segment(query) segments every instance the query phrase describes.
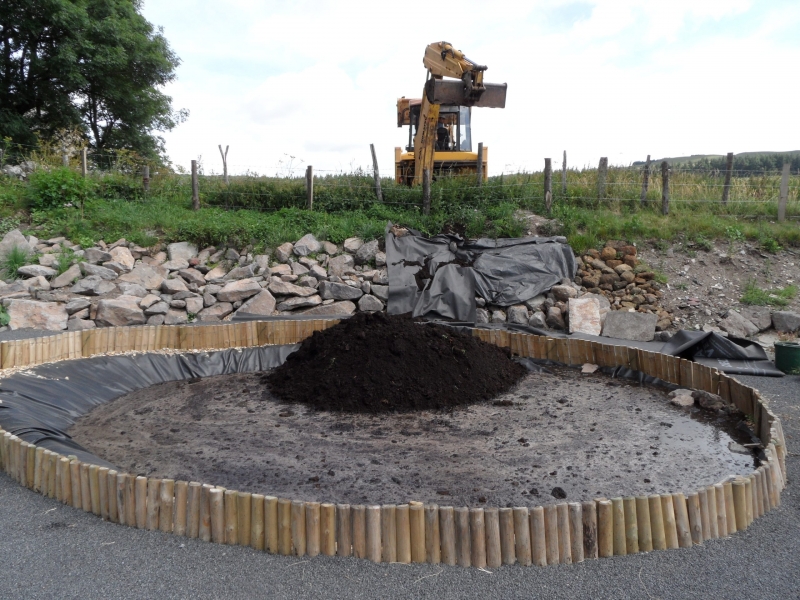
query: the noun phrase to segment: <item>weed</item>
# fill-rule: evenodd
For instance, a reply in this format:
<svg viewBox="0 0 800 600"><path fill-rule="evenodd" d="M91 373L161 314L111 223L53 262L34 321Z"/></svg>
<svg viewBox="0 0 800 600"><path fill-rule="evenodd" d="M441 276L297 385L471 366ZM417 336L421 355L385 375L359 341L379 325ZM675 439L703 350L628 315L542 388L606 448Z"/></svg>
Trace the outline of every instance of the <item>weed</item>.
<svg viewBox="0 0 800 600"><path fill-rule="evenodd" d="M703 235L698 235L695 239L695 243L699 249L708 252L712 251L714 247L713 241L707 238Z"/></svg>
<svg viewBox="0 0 800 600"><path fill-rule="evenodd" d="M8 325L10 321L10 316L7 311L7 310L4 306L0 305L0 326L4 327Z"/></svg>
<svg viewBox="0 0 800 600"><path fill-rule="evenodd" d="M77 257L71 248L65 248L59 255L54 265L58 275L60 275L67 271L72 265L74 263L84 261L83 257Z"/></svg>
<svg viewBox="0 0 800 600"><path fill-rule="evenodd" d="M13 246L8 252L0 261L0 272L5 280L11 280L15 279L19 268L29 264L29 253L23 248L19 246Z"/></svg>
<svg viewBox="0 0 800 600"><path fill-rule="evenodd" d="M742 241L746 238L743 233L739 227L733 226L726 226L724 232L727 239L731 242L738 242Z"/></svg>
<svg viewBox="0 0 800 600"><path fill-rule="evenodd" d="M773 254L779 252L782 248L778 242L772 238L763 238L759 240L759 241L762 248L767 252Z"/></svg>
<svg viewBox="0 0 800 600"><path fill-rule="evenodd" d="M673 287L676 289L684 291L688 289L688 284L685 282L676 283Z"/></svg>
<svg viewBox="0 0 800 600"><path fill-rule="evenodd" d="M749 280L746 285L744 292L739 301L743 304L752 305L784 307L788 305L790 300L796 296L798 291L798 287L794 285L790 285L783 288L777 288L770 290L765 290L759 287L755 280Z"/></svg>

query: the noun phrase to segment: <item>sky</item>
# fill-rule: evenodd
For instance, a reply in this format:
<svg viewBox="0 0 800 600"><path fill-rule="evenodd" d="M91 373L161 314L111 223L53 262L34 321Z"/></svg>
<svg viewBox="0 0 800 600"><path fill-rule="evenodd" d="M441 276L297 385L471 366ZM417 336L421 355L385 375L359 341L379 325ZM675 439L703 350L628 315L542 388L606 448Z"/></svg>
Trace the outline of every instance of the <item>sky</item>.
<svg viewBox="0 0 800 600"><path fill-rule="evenodd" d="M166 88L175 109L189 109L189 120L164 135L169 158L186 169L197 158L206 174L223 170L218 145L229 146L228 161L230 173L302 174L308 164L319 174L372 168L369 145L374 143L382 175L393 176L394 148L406 144L407 130L396 127L396 98L421 96L426 74L421 58L428 43L446 40L479 64L488 65L485 81L508 84L506 109L473 109L473 146L482 141L488 149L489 173L542 170L546 156L559 168L566 150L568 167L595 166L603 155L615 166L651 158L734 152L800 150L800 103L796 70L800 62L800 2L776 0L601 0L580 2L549 0L439 3L362 1L144 0L143 15L160 28L181 60L176 80Z"/></svg>

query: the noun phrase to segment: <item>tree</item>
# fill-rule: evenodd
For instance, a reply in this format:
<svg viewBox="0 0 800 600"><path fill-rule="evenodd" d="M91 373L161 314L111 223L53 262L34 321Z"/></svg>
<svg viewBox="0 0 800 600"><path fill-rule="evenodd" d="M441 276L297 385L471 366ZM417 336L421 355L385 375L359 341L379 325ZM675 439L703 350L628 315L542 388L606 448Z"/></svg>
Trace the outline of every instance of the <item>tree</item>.
<svg viewBox="0 0 800 600"><path fill-rule="evenodd" d="M163 140L153 132L171 130L186 117L187 111L172 111L171 98L159 90L174 79L179 59L171 49L161 29L156 29L140 14L141 0L4 0L0 5L0 137L9 136L16 143L34 145L37 134L46 139L63 128L79 127L94 150L129 149L154 159L164 154Z"/></svg>

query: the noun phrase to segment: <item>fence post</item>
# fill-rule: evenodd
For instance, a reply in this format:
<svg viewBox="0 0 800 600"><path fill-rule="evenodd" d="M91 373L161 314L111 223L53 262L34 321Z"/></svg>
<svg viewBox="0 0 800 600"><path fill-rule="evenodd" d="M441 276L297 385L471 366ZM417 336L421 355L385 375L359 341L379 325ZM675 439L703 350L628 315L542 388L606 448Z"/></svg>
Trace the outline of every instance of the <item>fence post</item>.
<svg viewBox="0 0 800 600"><path fill-rule="evenodd" d="M308 164L306 172L307 210L313 210L313 186L314 184L313 167Z"/></svg>
<svg viewBox="0 0 800 600"><path fill-rule="evenodd" d="M544 183L544 194L545 206L547 210L548 216L551 214L552 204L552 163L551 158L545 158Z"/></svg>
<svg viewBox="0 0 800 600"><path fill-rule="evenodd" d="M669 166L666 160L661 163L662 177L662 215L669 215Z"/></svg>
<svg viewBox="0 0 800 600"><path fill-rule="evenodd" d="M143 168L142 176L143 188L144 192L149 192L150 179L149 166L145 165Z"/></svg>
<svg viewBox="0 0 800 600"><path fill-rule="evenodd" d="M605 198L606 194L607 169L608 167L608 157L601 157L600 160L598 170L598 198L601 199Z"/></svg>
<svg viewBox="0 0 800 600"><path fill-rule="evenodd" d="M81 151L81 173L84 178L88 175L88 170L87 149L84 147Z"/></svg>
<svg viewBox="0 0 800 600"><path fill-rule="evenodd" d="M221 143L218 147L222 157L223 165L223 171L224 181L226 185L229 185L229 181L227 165L227 157L229 146L230 145L226 145L226 148L223 154L222 150Z"/></svg>
<svg viewBox="0 0 800 600"><path fill-rule="evenodd" d="M790 169L790 163L784 163L782 173L780 189L780 197L778 207L778 221L784 221L786 216L786 207L788 199L788 188Z"/></svg>
<svg viewBox="0 0 800 600"><path fill-rule="evenodd" d="M566 196L567 190L567 154L565 149L563 152L562 171L561 176L562 190L562 194Z"/></svg>
<svg viewBox="0 0 800 600"><path fill-rule="evenodd" d="M726 165L725 180L723 190L722 203L726 205L729 199L729 194L732 174L733 158L733 152L728 152L726 159Z"/></svg>
<svg viewBox="0 0 800 600"><path fill-rule="evenodd" d="M431 196L431 177L430 170L426 168L423 171L423 183L422 187L423 193L423 214L428 216L430 212Z"/></svg>
<svg viewBox="0 0 800 600"><path fill-rule="evenodd" d="M375 191L378 202L383 202L382 190L381 189L380 175L374 144L370 144L370 148L372 157L373 167L373 172L375 184Z"/></svg>
<svg viewBox="0 0 800 600"><path fill-rule="evenodd" d="M192 210L199 210L200 206L199 193L198 181L197 164L197 160L191 160L191 175L192 197Z"/></svg>
<svg viewBox="0 0 800 600"><path fill-rule="evenodd" d="M483 179L483 144L481 141L478 145L477 158L477 185L482 187Z"/></svg>
<svg viewBox="0 0 800 600"><path fill-rule="evenodd" d="M62 166L65 167L69 167L69 156L67 153L63 153L65 154L62 154Z"/></svg>
<svg viewBox="0 0 800 600"><path fill-rule="evenodd" d="M642 207L646 207L646 197L648 190L649 186L650 166L650 154L647 155L646 163L644 168L641 194L640 201Z"/></svg>

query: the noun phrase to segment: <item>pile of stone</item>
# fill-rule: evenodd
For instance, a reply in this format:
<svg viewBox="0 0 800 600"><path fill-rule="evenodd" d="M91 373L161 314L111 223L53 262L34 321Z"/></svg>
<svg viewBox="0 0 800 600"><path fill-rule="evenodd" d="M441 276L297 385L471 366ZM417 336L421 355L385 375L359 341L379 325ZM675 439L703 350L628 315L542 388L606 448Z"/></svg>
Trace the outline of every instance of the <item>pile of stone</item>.
<svg viewBox="0 0 800 600"><path fill-rule="evenodd" d="M176 324L228 320L238 312L261 315L317 315L346 316L358 311L371 312L383 310L388 297L388 279L385 254L380 250L378 241L364 242L356 237L345 240L343 248L332 243L319 241L309 234L294 243L285 243L269 254L254 254L251 246L239 249L209 247L201 250L186 241L147 249L121 239L108 245L101 241L93 247L84 249L62 237L42 241L14 230L6 235L0 244L0 260L15 246L29 253L31 264L18 269L16 282L0 283L0 298L10 317L9 327L57 330L79 330L107 326ZM57 268L61 261L71 261L71 266L59 275Z"/></svg>

